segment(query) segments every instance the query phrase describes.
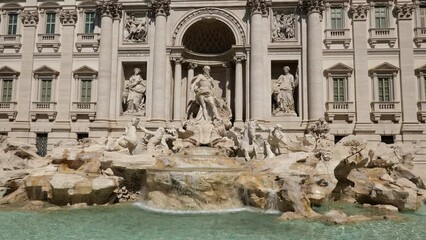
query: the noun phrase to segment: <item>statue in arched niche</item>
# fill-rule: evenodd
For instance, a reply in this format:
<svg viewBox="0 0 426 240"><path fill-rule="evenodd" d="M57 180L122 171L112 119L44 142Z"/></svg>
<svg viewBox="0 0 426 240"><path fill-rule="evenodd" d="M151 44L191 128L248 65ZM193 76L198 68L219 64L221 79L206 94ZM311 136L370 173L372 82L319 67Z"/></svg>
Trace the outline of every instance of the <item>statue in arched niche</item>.
<svg viewBox="0 0 426 240"><path fill-rule="evenodd" d="M295 113L294 89L298 86L298 79L296 74L296 79L290 72L290 67L286 66L283 69L285 74L281 74L276 82L273 87L273 91L272 95L273 99L273 115L276 115L280 113Z"/></svg>
<svg viewBox="0 0 426 240"><path fill-rule="evenodd" d="M125 84L124 90L122 95L122 99L124 107L124 113L129 114L145 115L146 88L146 81L140 76L141 70L140 68L134 68L134 74L130 78Z"/></svg>

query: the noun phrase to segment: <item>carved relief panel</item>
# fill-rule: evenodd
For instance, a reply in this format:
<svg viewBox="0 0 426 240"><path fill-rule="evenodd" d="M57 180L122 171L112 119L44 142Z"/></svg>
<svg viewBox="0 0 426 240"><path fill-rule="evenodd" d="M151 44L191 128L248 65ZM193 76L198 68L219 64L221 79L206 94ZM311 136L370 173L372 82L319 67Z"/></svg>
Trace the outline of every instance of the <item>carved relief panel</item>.
<svg viewBox="0 0 426 240"><path fill-rule="evenodd" d="M297 18L294 10L290 9L274 9L271 18L271 34L272 42L295 41L297 36Z"/></svg>
<svg viewBox="0 0 426 240"><path fill-rule="evenodd" d="M138 12L128 11L130 12L126 12L126 15L124 21L124 32L123 37L124 37L123 41L126 43L147 43L148 23L149 17L148 19L147 12Z"/></svg>

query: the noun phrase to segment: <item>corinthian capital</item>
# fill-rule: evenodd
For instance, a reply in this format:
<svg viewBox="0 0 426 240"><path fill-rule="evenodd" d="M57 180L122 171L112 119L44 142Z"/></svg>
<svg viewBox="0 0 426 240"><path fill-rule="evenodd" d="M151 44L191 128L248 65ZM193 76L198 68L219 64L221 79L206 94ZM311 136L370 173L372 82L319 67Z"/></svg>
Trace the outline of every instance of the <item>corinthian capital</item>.
<svg viewBox="0 0 426 240"><path fill-rule="evenodd" d="M298 7L300 11L307 13L314 12L319 12L321 15L324 10L325 9L323 0L299 0L298 3Z"/></svg>
<svg viewBox="0 0 426 240"><path fill-rule="evenodd" d="M100 0L102 1L97 1L97 6L98 12L102 15L100 16L105 16L113 18L121 18L122 14L122 5L115 0Z"/></svg>
<svg viewBox="0 0 426 240"><path fill-rule="evenodd" d="M36 26L39 20L39 16L37 11L33 10L35 11L28 10L24 10L21 14L21 18L24 25L27 26Z"/></svg>
<svg viewBox="0 0 426 240"><path fill-rule="evenodd" d="M354 21L365 21L367 18L368 12L370 8L368 5L356 5L358 6L352 5L350 9L350 12Z"/></svg>
<svg viewBox="0 0 426 240"><path fill-rule="evenodd" d="M168 16L170 12L170 4L171 0L151 0L151 1L148 5L152 12L152 13L154 16L159 15L163 15Z"/></svg>
<svg viewBox="0 0 426 240"><path fill-rule="evenodd" d="M271 6L272 5L271 0L247 0L247 7L251 14L254 14L259 13L263 15L268 15L269 13L269 9Z"/></svg>
<svg viewBox="0 0 426 240"><path fill-rule="evenodd" d="M414 5L410 4L404 4L402 5L396 5L394 9L395 15L397 16L398 20L411 20L412 18L414 7Z"/></svg>
<svg viewBox="0 0 426 240"><path fill-rule="evenodd" d="M77 20L77 12L74 10L67 10L63 9L60 11L59 18L63 25L75 25L75 24Z"/></svg>

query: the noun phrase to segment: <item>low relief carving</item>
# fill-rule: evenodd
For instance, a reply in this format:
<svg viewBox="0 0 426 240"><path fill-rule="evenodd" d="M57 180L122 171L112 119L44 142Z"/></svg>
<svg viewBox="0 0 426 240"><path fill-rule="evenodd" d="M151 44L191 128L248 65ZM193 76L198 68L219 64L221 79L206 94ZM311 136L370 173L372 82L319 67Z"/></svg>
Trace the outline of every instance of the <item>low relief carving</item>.
<svg viewBox="0 0 426 240"><path fill-rule="evenodd" d="M279 41L294 40L296 37L295 32L296 34L296 18L295 14L288 14L281 12L274 12L272 19L272 40L275 41Z"/></svg>
<svg viewBox="0 0 426 240"><path fill-rule="evenodd" d="M272 101L272 113L276 116L282 113L295 113L294 90L298 85L298 79L296 74L296 79L290 72L290 67L286 66L282 69L284 70L284 74L280 75L277 81L273 86Z"/></svg>
<svg viewBox="0 0 426 240"><path fill-rule="evenodd" d="M146 42L147 40L147 17L145 16L140 17L136 17L135 14L131 14L126 20L125 23L125 36L124 40L127 42Z"/></svg>
<svg viewBox="0 0 426 240"><path fill-rule="evenodd" d="M130 78L130 79L125 81L125 85L124 90L122 94L122 99L124 111L124 114L145 115L145 111L146 109L145 105L146 99L146 81L140 76L141 70L138 68L134 68L134 74Z"/></svg>

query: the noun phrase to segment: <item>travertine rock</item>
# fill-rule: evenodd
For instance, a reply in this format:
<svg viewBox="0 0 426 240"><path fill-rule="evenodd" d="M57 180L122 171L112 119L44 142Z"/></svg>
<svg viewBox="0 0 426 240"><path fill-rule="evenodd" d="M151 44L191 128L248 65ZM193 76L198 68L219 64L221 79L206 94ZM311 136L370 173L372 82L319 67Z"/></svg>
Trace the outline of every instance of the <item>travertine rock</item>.
<svg viewBox="0 0 426 240"><path fill-rule="evenodd" d="M333 223L336 224L344 224L348 222L348 216L344 213L340 211L335 210L331 210L325 214L326 219L327 217L327 222Z"/></svg>

